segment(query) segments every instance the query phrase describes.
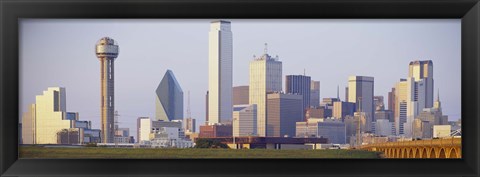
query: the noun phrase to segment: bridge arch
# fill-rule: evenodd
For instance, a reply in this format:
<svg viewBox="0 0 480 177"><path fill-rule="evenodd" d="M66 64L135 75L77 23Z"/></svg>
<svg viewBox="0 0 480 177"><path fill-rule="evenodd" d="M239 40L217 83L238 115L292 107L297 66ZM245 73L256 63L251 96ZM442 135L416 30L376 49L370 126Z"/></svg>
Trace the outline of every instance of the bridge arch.
<svg viewBox="0 0 480 177"><path fill-rule="evenodd" d="M450 151L449 156L449 158L459 158L459 156L457 150L454 148L453 147Z"/></svg>
<svg viewBox="0 0 480 177"><path fill-rule="evenodd" d="M434 148L431 148L430 151L428 158L436 158L436 153Z"/></svg>
<svg viewBox="0 0 480 177"><path fill-rule="evenodd" d="M438 158L446 158L446 155L445 148L441 148L439 153Z"/></svg>
<svg viewBox="0 0 480 177"><path fill-rule="evenodd" d="M410 152L408 154L408 158L414 158L414 148L410 148L408 152Z"/></svg>
<svg viewBox="0 0 480 177"><path fill-rule="evenodd" d="M415 148L414 153L414 158L421 158L421 155L420 148Z"/></svg>
<svg viewBox="0 0 480 177"><path fill-rule="evenodd" d="M399 148L396 148L396 153L395 158L399 158L400 157L400 153L401 153Z"/></svg>
<svg viewBox="0 0 480 177"><path fill-rule="evenodd" d="M421 153L420 156L421 154L420 158L427 158L427 149L425 148L423 148Z"/></svg>

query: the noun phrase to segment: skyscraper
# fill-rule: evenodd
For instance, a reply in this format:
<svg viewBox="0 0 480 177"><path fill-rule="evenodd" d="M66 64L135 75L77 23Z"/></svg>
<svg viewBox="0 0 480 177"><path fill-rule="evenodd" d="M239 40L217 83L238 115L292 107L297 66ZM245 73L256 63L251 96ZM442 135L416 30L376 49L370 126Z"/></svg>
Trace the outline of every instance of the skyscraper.
<svg viewBox="0 0 480 177"><path fill-rule="evenodd" d="M371 130L371 124L374 119L374 104L373 100L374 88L374 78L365 76L350 76L348 84L348 102L356 103L356 108L357 112L362 112L366 113L366 130L369 131Z"/></svg>
<svg viewBox="0 0 480 177"><path fill-rule="evenodd" d="M303 108L304 110L308 108L310 108L310 101L311 97L310 93L311 83L311 78L310 76L300 75L287 75L286 78L285 88L286 93L303 95L302 96L303 102Z"/></svg>
<svg viewBox="0 0 480 177"><path fill-rule="evenodd" d="M269 93L267 96L267 106L266 131L266 136L271 137L282 137L286 136L293 137L297 134L295 134L296 122L304 121L302 114L303 110L302 97L301 95L288 94L278 93Z"/></svg>
<svg viewBox="0 0 480 177"><path fill-rule="evenodd" d="M119 47L116 42L112 39L108 37L104 37L99 40L96 44L96 57L100 60L101 64L101 125L102 139L101 137L103 143L113 143L114 137L114 62L117 57L119 53Z"/></svg>
<svg viewBox="0 0 480 177"><path fill-rule="evenodd" d="M317 81L311 80L310 95L310 106L317 107L319 106L320 102L320 81Z"/></svg>
<svg viewBox="0 0 480 177"><path fill-rule="evenodd" d="M267 50L265 47L265 53L261 57L257 58L250 62L249 81L249 104L257 104L257 132L259 136L266 136L266 123L267 114L266 109L267 105L266 104L267 92L278 92L282 90L282 62L278 61L278 57L274 58L267 54Z"/></svg>
<svg viewBox="0 0 480 177"><path fill-rule="evenodd" d="M209 92L208 120L209 124L224 123L231 122L232 118L232 94L233 60L233 54L231 24L229 21L218 20L220 21L212 21L210 25L209 40L209 84L208 88Z"/></svg>
<svg viewBox="0 0 480 177"><path fill-rule="evenodd" d="M179 84L171 70L167 70L163 78L158 86L156 90L156 119L165 121L178 120L183 120L183 92Z"/></svg>
<svg viewBox="0 0 480 177"><path fill-rule="evenodd" d="M418 109L421 110L424 108L429 108L433 107L434 95L434 91L433 68L433 62L430 60L421 61L417 60L418 61L411 61L409 65L409 77L413 78L415 82L414 90L414 101L418 102Z"/></svg>
<svg viewBox="0 0 480 177"><path fill-rule="evenodd" d="M66 93L65 88L59 87L50 87L44 91L42 95L37 95L35 104L30 104L27 112L23 115L22 122L22 128L23 144L58 144L58 133L64 130L71 130L75 124L75 120L66 119ZM83 142L83 137L77 137L77 143L80 138Z"/></svg>

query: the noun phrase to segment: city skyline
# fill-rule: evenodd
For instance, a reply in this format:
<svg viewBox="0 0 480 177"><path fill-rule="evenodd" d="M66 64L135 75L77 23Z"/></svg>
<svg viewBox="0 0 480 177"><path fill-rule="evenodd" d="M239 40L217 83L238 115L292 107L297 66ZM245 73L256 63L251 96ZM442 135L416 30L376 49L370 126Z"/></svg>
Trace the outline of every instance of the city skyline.
<svg viewBox="0 0 480 177"><path fill-rule="evenodd" d="M371 76L375 78L375 96L380 95L386 97L391 88L402 78L408 77L408 62L416 60L433 60L435 73L435 91L440 88L444 113L454 120L460 118L460 20L391 20L387 21L377 20L307 20L303 26L308 33L294 38L279 35L275 30L286 31L291 30L291 24L302 23L293 20L268 22L259 20L232 20L232 30L234 34L233 71L233 86L248 85L248 65L253 59L253 55L262 56L265 42L269 43L268 53L273 56L278 55L283 64L282 80L288 75L306 74L316 81L320 81L320 97L336 97L337 85L343 87L347 86L349 76L354 75ZM208 30L210 20L168 20L150 21L108 20L114 26L132 25L130 28L138 28L143 25L149 26L187 27L189 23L196 28L188 29L193 33L187 33L182 30L173 34L186 34L201 45L189 45L188 51L194 50L192 57L183 50L186 46L168 40L162 45L173 44L168 50L162 50L158 53L168 53L167 57L142 55L142 51L154 50L157 46L149 46L129 38L118 29L112 28L112 32L88 34L85 40L64 33L81 22L89 24L85 26L106 25L95 20L73 20L73 22L58 20L40 20L27 20L21 22L21 42L20 57L21 73L21 113L25 111L28 104L47 87L64 87L68 89L67 100L67 112L79 112L81 120L90 120L94 128L99 128L100 114L98 108L99 87L98 78L98 61L93 60L93 42L83 45L88 39L109 36L116 40L122 48L122 53L116 61L116 106L121 115L120 120L122 127L128 126L133 131L137 117L155 117L155 103L154 96L156 85L167 69L171 69L178 75L178 79L185 91L189 90L192 94L192 115L201 125L205 119L205 94L208 82L208 50ZM322 25L331 27L331 33L335 28L344 29L350 25L364 31L346 30L356 34L360 41L365 36L384 37L394 33L386 31L392 27L399 28L402 23L410 24L404 33L408 34L420 28L419 34L412 34L416 40L408 38L401 43L389 42L399 47L395 51L410 51L399 61L395 59L388 60L388 64L395 64L392 68L384 69L385 63L381 61L383 54L375 55L378 46L370 50L361 45L351 45L348 38L337 34L341 46L361 48L354 50L343 50L361 53L358 57L361 65L350 58L352 65L340 64L333 59L348 60L348 56L334 45L328 48L313 50L304 50L316 43L305 44L295 43L303 40L309 41L306 37L312 33L308 28L314 26L322 30ZM65 40L74 44L59 47L74 55L55 63L55 57L47 57L56 52L58 43ZM250 33L258 31L254 26L270 25L273 34L261 33L264 37L251 44L247 41L257 37L253 35L246 39ZM421 43L425 52L406 49L411 43ZM422 39L429 38L441 41L448 40L448 44L437 42L424 45ZM156 75L145 80L135 79L138 71L144 71L141 75ZM43 68L30 58L40 58L49 64ZM49 36L52 41L28 41ZM386 43L390 40L374 41L373 46ZM319 53L333 51L329 59ZM382 27L384 34L370 34L378 32L375 27ZM37 42L44 43L39 49L32 49ZM174 59L179 59L183 62L190 61L194 64L180 64ZM46 30L53 35L31 36L40 34ZM79 71L76 66L86 66L87 70ZM303 58L313 58L305 62L295 62ZM128 94L130 93L146 93L137 97ZM86 78L78 83L69 81ZM141 40L146 40L148 36L140 35ZM195 73L191 71L192 67L198 68ZM393 76L382 73L391 71ZM66 27L54 27L66 23ZM145 48L136 48L131 45L138 45ZM379 62L373 68L370 63ZM278 38L294 41L285 42ZM56 69L63 71L59 76ZM448 36L442 33L450 30ZM447 31L445 27L439 29L443 25L449 27ZM157 68L148 65L158 64ZM401 56L392 55L391 59ZM163 38L166 34L157 34ZM77 48L85 50L71 51ZM341 67L347 67L347 73ZM370 44L373 41L362 41ZM72 57L78 60L67 60ZM338 68L332 71L327 68ZM134 54L141 55L137 59ZM312 60L320 57L320 61ZM239 47L234 43L238 40ZM54 37L55 31L60 31ZM64 71L69 66L75 66ZM155 32L162 28L155 28ZM366 69L374 71L361 71ZM319 41L320 45L326 45ZM285 50L285 46L291 47ZM342 34L348 36L353 34Z"/></svg>

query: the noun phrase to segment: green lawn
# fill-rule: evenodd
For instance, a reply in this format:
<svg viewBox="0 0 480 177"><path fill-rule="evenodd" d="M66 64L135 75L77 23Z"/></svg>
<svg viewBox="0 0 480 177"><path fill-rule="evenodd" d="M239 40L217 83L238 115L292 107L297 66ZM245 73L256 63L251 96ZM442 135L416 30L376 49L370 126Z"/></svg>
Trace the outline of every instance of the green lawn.
<svg viewBox="0 0 480 177"><path fill-rule="evenodd" d="M239 150L231 149L196 149L192 148L188 149L159 149L137 148L105 148L99 147L77 148L54 147L27 146L23 147L20 147L20 158L104 158L138 158L161 159L184 158L380 158L380 154L376 152L372 152L356 150L284 150L262 149L243 149Z"/></svg>

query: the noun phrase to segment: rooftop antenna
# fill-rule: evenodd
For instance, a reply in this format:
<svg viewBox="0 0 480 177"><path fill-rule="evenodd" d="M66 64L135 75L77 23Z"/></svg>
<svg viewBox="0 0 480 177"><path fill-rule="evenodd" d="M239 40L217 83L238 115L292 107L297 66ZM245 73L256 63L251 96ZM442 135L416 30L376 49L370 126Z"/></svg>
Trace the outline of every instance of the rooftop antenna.
<svg viewBox="0 0 480 177"><path fill-rule="evenodd" d="M339 97L339 85L337 85L337 99L340 100Z"/></svg>
<svg viewBox="0 0 480 177"><path fill-rule="evenodd" d="M267 54L268 52L268 44L267 43L263 44L265 45L264 52L264 54Z"/></svg>
<svg viewBox="0 0 480 177"><path fill-rule="evenodd" d="M306 69L304 67L304 73L303 73L305 77L306 73L305 75L306 72Z"/></svg>
<svg viewBox="0 0 480 177"><path fill-rule="evenodd" d="M190 118L191 118L190 102L190 92L188 89L187 95L188 99L187 100L187 117Z"/></svg>
<svg viewBox="0 0 480 177"><path fill-rule="evenodd" d="M437 101L440 101L439 93L439 89L437 87Z"/></svg>

